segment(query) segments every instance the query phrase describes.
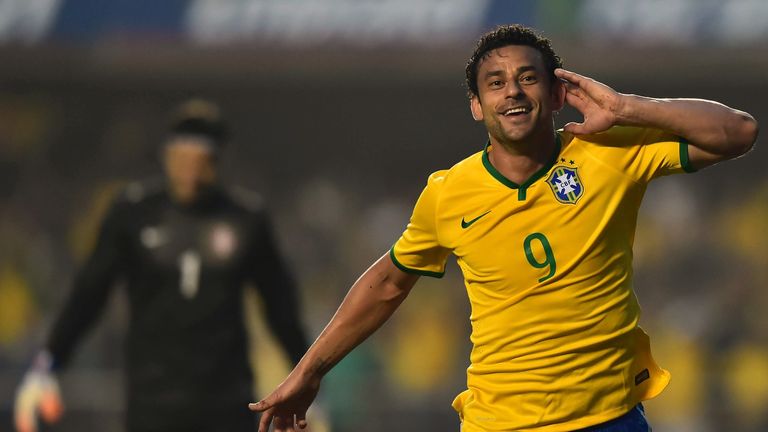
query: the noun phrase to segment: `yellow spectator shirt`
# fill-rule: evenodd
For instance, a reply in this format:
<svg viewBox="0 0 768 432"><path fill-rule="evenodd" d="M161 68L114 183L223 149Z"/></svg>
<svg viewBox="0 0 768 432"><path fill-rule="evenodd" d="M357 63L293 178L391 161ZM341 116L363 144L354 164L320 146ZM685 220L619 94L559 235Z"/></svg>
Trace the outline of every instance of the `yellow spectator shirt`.
<svg viewBox="0 0 768 432"><path fill-rule="evenodd" d="M638 211L648 181L663 175L692 170L688 164L688 144L678 138L657 130L626 127L615 127L598 135L578 136L558 131L556 152L549 163L520 186L502 176L489 162L490 146L447 169L432 174L415 207L410 223L391 251L391 259L402 271L441 277L449 254L454 254L463 273L472 310L471 315L473 348L467 373L467 389L452 402L462 420L463 432L490 431L569 431L598 424L623 415L639 402L657 396L669 382L670 374L656 365L651 355L648 337L638 325L640 309L632 288L632 248Z"/></svg>

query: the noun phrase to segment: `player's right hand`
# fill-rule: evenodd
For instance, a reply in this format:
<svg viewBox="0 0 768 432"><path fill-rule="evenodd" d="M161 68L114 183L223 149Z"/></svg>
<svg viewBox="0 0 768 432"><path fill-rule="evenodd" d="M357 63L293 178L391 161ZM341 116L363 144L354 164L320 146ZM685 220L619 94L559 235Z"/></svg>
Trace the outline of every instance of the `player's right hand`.
<svg viewBox="0 0 768 432"><path fill-rule="evenodd" d="M557 77L565 83L566 95L566 102L580 112L584 118L583 123L571 122L567 123L563 128L566 132L570 132L578 135L602 132L617 124L627 97L606 85L593 79L558 67L554 72Z"/></svg>
<svg viewBox="0 0 768 432"><path fill-rule="evenodd" d="M306 418L306 413L319 391L320 379L301 379L295 369L271 394L257 403L249 403L249 409L262 413L259 426L258 432L268 432L271 423L274 427L273 432L296 432L305 430L308 425Z"/></svg>
<svg viewBox="0 0 768 432"><path fill-rule="evenodd" d="M50 424L58 421L63 413L64 409L60 394L58 380L50 368L51 364L50 356L44 352L37 356L32 366L27 372L16 392L14 408L14 421L17 432L37 432L37 418L39 414L45 422Z"/></svg>

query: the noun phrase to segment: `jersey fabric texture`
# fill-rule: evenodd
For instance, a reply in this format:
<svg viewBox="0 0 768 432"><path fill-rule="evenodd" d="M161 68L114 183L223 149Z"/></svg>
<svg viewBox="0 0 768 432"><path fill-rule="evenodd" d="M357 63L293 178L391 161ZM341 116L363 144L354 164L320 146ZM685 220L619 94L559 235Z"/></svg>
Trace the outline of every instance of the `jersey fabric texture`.
<svg viewBox="0 0 768 432"><path fill-rule="evenodd" d="M117 199L104 220L95 249L75 278L73 288L46 344L58 370L66 365L76 344L101 313L116 281L124 281L130 310L130 318L125 345L128 424L131 430L208 430L202 427L220 417L229 425L235 407L244 412L252 396L253 381L248 359L242 299L245 282L255 283L265 303L266 321L295 364L309 346L298 316L297 293L290 275L278 251L268 218L255 196L244 193L231 193L219 188L209 190L192 206L175 204L162 184L133 184Z"/></svg>
<svg viewBox="0 0 768 432"><path fill-rule="evenodd" d="M599 424L629 412L635 405L660 393L671 379L669 373L657 366L651 355L648 337L638 325L640 308L632 288L632 248L638 212L648 181L663 175L692 170L688 163L688 143L658 130L616 126L600 134L578 136L558 131L556 150L549 163L522 185L504 178L489 162L490 145L452 167L432 174L415 207L410 223L389 254L402 271L441 277L448 255L454 254L463 273L470 302L473 348L467 373L467 390L456 397L453 404L462 419L464 432L489 431L526 431L549 432L569 431Z"/></svg>

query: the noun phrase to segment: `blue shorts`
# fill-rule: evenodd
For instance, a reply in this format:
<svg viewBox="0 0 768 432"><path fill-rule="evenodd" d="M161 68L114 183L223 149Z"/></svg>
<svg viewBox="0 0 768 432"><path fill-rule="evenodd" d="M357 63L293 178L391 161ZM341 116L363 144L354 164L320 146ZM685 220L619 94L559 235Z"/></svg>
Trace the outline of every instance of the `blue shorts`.
<svg viewBox="0 0 768 432"><path fill-rule="evenodd" d="M573 432L652 432L652 428L646 420L643 404L638 404L627 413L617 418L604 423Z"/></svg>
<svg viewBox="0 0 768 432"><path fill-rule="evenodd" d="M638 404L631 410L622 416L604 423L575 431L578 432L651 432L652 429L647 420L645 414L642 404Z"/></svg>

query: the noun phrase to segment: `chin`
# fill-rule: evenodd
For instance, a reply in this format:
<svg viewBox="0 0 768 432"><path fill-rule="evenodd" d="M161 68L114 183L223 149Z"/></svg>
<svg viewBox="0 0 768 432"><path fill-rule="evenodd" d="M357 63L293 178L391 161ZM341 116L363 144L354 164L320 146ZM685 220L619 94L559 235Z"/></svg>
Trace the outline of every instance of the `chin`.
<svg viewBox="0 0 768 432"><path fill-rule="evenodd" d="M508 142L518 142L527 140L533 136L532 130L515 130L513 131L504 131L503 136L504 140Z"/></svg>
<svg viewBox="0 0 768 432"><path fill-rule="evenodd" d="M194 190L176 190L174 194L176 201L183 204L187 204L196 201L198 193Z"/></svg>

